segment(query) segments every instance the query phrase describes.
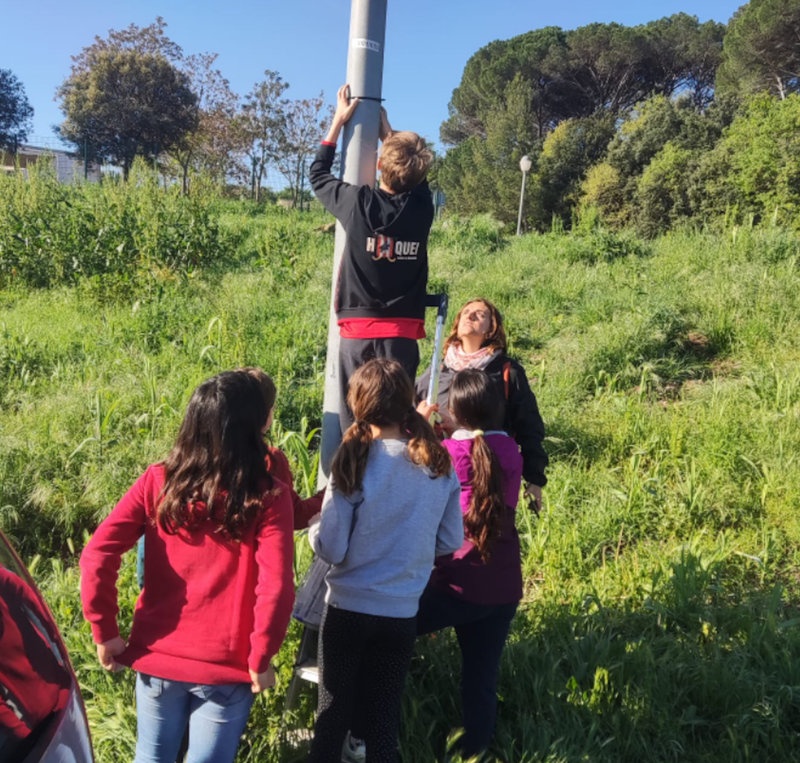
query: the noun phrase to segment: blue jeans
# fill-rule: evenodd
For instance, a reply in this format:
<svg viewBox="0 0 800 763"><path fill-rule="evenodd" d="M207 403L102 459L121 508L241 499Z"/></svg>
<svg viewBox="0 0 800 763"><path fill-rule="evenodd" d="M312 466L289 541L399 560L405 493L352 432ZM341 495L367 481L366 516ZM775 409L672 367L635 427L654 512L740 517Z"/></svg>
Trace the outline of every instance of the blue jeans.
<svg viewBox="0 0 800 763"><path fill-rule="evenodd" d="M188 722L189 730L189 746L186 758L186 763L221 763L234 760L241 735L244 729L254 697L249 683L239 683L212 685L173 681L138 673L136 683L137 721L137 743L134 763L174 763Z"/></svg>

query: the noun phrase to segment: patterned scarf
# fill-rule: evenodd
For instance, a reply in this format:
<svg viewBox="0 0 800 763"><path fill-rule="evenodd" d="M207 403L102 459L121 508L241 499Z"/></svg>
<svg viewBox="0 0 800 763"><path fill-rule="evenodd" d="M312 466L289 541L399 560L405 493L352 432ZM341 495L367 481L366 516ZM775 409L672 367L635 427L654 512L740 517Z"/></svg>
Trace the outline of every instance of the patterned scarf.
<svg viewBox="0 0 800 763"><path fill-rule="evenodd" d="M460 345L455 343L450 345L446 353L444 361L447 367L457 372L468 368L473 369L481 370L485 369L492 360L501 354L501 350L494 350L489 347L483 347L473 353L468 353L464 352Z"/></svg>

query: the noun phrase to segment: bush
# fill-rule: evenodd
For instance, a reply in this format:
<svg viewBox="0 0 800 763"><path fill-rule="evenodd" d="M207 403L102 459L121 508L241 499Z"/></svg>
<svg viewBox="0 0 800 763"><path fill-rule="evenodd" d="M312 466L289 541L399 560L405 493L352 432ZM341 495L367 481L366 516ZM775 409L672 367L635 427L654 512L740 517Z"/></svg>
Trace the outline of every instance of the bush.
<svg viewBox="0 0 800 763"><path fill-rule="evenodd" d="M641 234L647 237L651 237L672 227L680 220L688 218L690 214L687 180L691 173L695 160L692 152L668 142L647 166L639 179L634 200L636 227Z"/></svg>
<svg viewBox="0 0 800 763"><path fill-rule="evenodd" d="M128 182L106 176L101 184L82 183L70 186L59 183L50 167L46 163L32 168L27 179L20 174L0 176L0 196L5 200L0 209L0 286L46 287L64 283L71 284L90 277L102 291L132 288L136 282L158 282L188 275L200 268L214 267L224 261L229 250L212 214L210 197L202 194L182 197L178 186L160 187L157 176L142 163L134 164Z"/></svg>
<svg viewBox="0 0 800 763"><path fill-rule="evenodd" d="M503 243L503 224L488 214L469 218L449 217L443 221L441 225L434 226L431 232L429 243L429 249L434 247L449 248L471 251L483 250L484 253L496 251Z"/></svg>
<svg viewBox="0 0 800 763"><path fill-rule="evenodd" d="M569 262L577 263L581 262L585 263L606 262L631 255L636 256L644 256L649 254L649 250L645 244L633 234L626 232L617 233L600 228L592 231L587 234L576 234L563 237L563 254Z"/></svg>
<svg viewBox="0 0 800 763"><path fill-rule="evenodd" d="M581 185L581 195L579 203L579 212L581 216L585 215L590 208L596 210L603 223L615 228L621 227L627 223L631 214L630 204L626 203L624 183L620 172L607 162L602 162L591 167L588 171Z"/></svg>
<svg viewBox="0 0 800 763"><path fill-rule="evenodd" d="M800 95L793 94L782 100L763 95L752 100L743 114L736 118L714 150L702 158L697 172L691 182L690 197L696 214L724 217L728 223L765 223L785 225L800 231L800 105Z"/></svg>

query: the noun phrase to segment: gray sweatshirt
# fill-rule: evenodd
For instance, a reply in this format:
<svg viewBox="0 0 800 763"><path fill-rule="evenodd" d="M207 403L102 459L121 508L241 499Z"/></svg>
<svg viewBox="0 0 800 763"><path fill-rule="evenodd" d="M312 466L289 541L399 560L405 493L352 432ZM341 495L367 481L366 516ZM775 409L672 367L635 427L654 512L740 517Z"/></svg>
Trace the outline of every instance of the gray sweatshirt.
<svg viewBox="0 0 800 763"><path fill-rule="evenodd" d="M409 458L405 440L377 439L371 444L362 489L346 497L328 485L323 501L320 521L309 529L309 539L313 549L321 558L333 565L327 576L326 602L338 608L366 614L403 618L412 617L417 614L419 598L429 579L435 557L454 552L463 544L463 523L460 505L460 484L453 470L449 476L435 478L427 468L413 464Z"/></svg>

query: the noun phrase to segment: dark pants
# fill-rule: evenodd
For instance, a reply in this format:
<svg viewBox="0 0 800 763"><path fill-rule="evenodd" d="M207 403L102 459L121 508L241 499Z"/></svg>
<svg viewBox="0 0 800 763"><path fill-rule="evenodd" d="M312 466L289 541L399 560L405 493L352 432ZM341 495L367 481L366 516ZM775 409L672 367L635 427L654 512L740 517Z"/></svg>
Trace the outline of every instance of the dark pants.
<svg viewBox="0 0 800 763"><path fill-rule="evenodd" d="M309 760L313 763L340 763L342 746L356 706L364 712L358 726L366 744L368 763L395 763L398 758L397 750L402 694L416 635L416 618L394 618L362 614L326 605L320 627L319 659L320 679L317 717Z"/></svg>
<svg viewBox="0 0 800 763"><path fill-rule="evenodd" d="M465 756L475 755L488 748L494 732L497 707L497 682L501 656L518 603L495 605L482 605L470 603L428 587L422 595L417 620L417 633L421 635L452 626L455 630L462 656L461 694L464 734L460 741L460 751Z"/></svg>
<svg viewBox="0 0 800 763"><path fill-rule="evenodd" d="M349 380L355 370L373 358L387 358L399 362L407 372L413 384L418 369L420 356L417 340L399 337L388 338L358 339L341 338L339 347L340 419L342 434L353 422L353 416L346 403Z"/></svg>

